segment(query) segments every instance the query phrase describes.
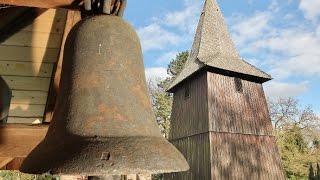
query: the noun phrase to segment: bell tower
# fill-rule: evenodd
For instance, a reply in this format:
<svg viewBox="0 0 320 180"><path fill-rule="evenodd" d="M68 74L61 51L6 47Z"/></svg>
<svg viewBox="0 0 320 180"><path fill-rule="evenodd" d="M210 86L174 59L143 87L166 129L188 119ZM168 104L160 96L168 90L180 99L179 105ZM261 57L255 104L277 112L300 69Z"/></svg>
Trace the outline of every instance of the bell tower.
<svg viewBox="0 0 320 180"><path fill-rule="evenodd" d="M216 0L206 0L200 18L190 55L184 68L168 89L174 96L171 120L171 129L170 140L186 158L190 166L190 170L186 172L166 174L167 179L188 179L201 180L216 179L220 180L233 179L275 179L280 180L285 179L280 157L273 132L262 84L267 81L271 80L271 76L243 60L239 55L230 37L218 4Z"/></svg>

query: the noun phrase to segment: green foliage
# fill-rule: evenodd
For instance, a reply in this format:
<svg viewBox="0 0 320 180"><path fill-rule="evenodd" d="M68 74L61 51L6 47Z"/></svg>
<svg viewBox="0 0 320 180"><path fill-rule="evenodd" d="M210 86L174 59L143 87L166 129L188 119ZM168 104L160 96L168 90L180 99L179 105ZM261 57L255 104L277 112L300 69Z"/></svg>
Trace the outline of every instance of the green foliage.
<svg viewBox="0 0 320 180"><path fill-rule="evenodd" d="M170 128L170 118L171 112L172 98L169 94L165 92L165 89L159 87L150 87L153 85L149 85L149 87L152 99L152 103L156 117L158 124L162 133L165 137L168 137L169 132Z"/></svg>
<svg viewBox="0 0 320 180"><path fill-rule="evenodd" d="M314 169L312 163L310 163L309 170L309 180L320 180L320 168L318 163L316 164L317 170L316 172Z"/></svg>
<svg viewBox="0 0 320 180"><path fill-rule="evenodd" d="M0 179L3 180L58 180L59 178L55 176L49 175L35 175L22 173L18 171L0 171Z"/></svg>
<svg viewBox="0 0 320 180"><path fill-rule="evenodd" d="M187 51L183 51L185 52L182 52L177 55L176 54L176 58L172 60L168 66L167 71L168 75L169 75L173 78L171 79L175 79L180 72L181 72L184 67L184 66L187 61L189 54L189 52Z"/></svg>
<svg viewBox="0 0 320 180"><path fill-rule="evenodd" d="M152 175L152 180L164 180L164 175L162 174L155 174L157 175Z"/></svg>
<svg viewBox="0 0 320 180"><path fill-rule="evenodd" d="M301 107L296 99L292 98L280 98L280 99L269 101L269 107L271 118L273 124L278 146L280 151L282 162L288 179L309 179L311 176L310 167L310 163L315 163L320 161L319 136L319 130L316 128L319 127L319 119L313 111L312 107L310 106Z"/></svg>
<svg viewBox="0 0 320 180"><path fill-rule="evenodd" d="M184 66L187 61L189 54L189 52L187 51L185 51L178 54L177 54L175 59L172 59L167 68L167 73L169 76L169 77L162 81L157 84L158 87L163 89L165 91L169 86L176 78L180 72L181 72L184 67Z"/></svg>
<svg viewBox="0 0 320 180"><path fill-rule="evenodd" d="M149 90L151 95L152 103L157 120L158 123L161 131L163 135L167 138L168 138L170 127L170 119L172 107L172 94L165 92L168 87L177 76L182 70L187 60L189 52L187 51L178 54L175 59L172 60L168 66L167 71L167 72L170 77L169 77L162 81L150 82L149 85Z"/></svg>
<svg viewBox="0 0 320 180"><path fill-rule="evenodd" d="M308 172L308 168L310 160L311 160L309 155L307 145L301 132L301 129L294 126L293 127L289 127L285 129L277 134L277 141L280 151L283 164L284 167L288 177L297 177L300 179L304 178L302 177L307 177Z"/></svg>
<svg viewBox="0 0 320 180"><path fill-rule="evenodd" d="M312 143L314 148L317 149L319 149L320 147L320 143L319 139L315 138Z"/></svg>
<svg viewBox="0 0 320 180"><path fill-rule="evenodd" d="M150 82L149 83L149 91L150 91L153 108L157 119L158 124L163 135L167 138L168 138L170 129L170 120L172 108L172 103L173 99L171 94L166 92L166 90L173 81L182 70L187 60L189 54L187 50L178 54L175 59L172 60L168 66L167 70L167 74L171 77L169 77L162 81ZM152 175L152 179L157 180L163 180L164 178L162 174Z"/></svg>
<svg viewBox="0 0 320 180"><path fill-rule="evenodd" d="M310 163L309 172L309 179L311 180L315 180L315 174L313 168L312 163Z"/></svg>
<svg viewBox="0 0 320 180"><path fill-rule="evenodd" d="M320 167L318 162L317 165L317 172L316 176L317 180L320 180Z"/></svg>

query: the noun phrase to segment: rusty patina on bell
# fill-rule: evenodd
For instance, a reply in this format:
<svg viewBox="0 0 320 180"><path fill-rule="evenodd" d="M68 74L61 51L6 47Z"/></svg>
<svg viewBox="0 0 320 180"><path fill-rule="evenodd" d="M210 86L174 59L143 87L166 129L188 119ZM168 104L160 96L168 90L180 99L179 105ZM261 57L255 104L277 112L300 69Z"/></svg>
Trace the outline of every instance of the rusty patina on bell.
<svg viewBox="0 0 320 180"><path fill-rule="evenodd" d="M149 174L168 172L184 171L188 169L188 165L185 159L176 148L163 138L159 131L149 98L145 79L141 48L139 40L134 29L121 18L114 16L96 16L81 21L73 28L68 37L65 47L60 87L58 100L53 119L45 139L32 151L23 163L20 171L35 174L49 173L54 174L74 174L96 176L100 175L133 174L144 173Z"/></svg>

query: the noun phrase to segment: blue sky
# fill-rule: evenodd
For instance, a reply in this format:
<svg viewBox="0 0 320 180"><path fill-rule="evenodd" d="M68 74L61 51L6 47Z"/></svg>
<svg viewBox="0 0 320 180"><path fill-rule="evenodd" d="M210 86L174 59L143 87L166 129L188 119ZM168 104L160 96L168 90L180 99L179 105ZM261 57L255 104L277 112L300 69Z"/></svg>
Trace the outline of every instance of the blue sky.
<svg viewBox="0 0 320 180"><path fill-rule="evenodd" d="M266 95L270 98L288 96L297 97L303 105L312 105L319 115L320 113L320 7L320 0L218 0L221 9L235 44L242 58L248 61L271 75L274 79L269 82L264 84ZM205 0L142 0L136 1L132 0L128 0L128 5L126 10L125 19L131 23L136 29L141 40L142 45L147 79L162 78L166 76L166 68L169 62L181 51L190 50L192 43L197 23Z"/></svg>

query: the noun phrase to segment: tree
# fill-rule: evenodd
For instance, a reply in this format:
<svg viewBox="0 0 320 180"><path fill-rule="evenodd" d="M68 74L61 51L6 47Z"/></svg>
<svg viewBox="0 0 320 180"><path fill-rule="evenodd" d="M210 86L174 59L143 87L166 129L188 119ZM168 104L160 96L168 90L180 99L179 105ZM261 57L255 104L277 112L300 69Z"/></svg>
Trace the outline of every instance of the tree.
<svg viewBox="0 0 320 180"><path fill-rule="evenodd" d="M163 89L166 90L169 86L176 78L180 72L181 72L184 67L184 66L187 61L189 54L189 52L187 51L185 51L178 54L177 54L175 59L172 59L167 68L167 73L169 76L164 80L160 82L159 82L158 86Z"/></svg>
<svg viewBox="0 0 320 180"><path fill-rule="evenodd" d="M171 60L169 64L167 69L167 73L169 77L162 81L158 80L152 81L148 83L152 104L156 117L159 127L164 137L168 138L170 129L170 121L172 106L172 94L166 92L166 91L169 86L182 70L184 66L187 61L189 54L187 50L176 55L176 58ZM153 175L152 179L158 180L162 180L164 178L162 174L156 174L158 175Z"/></svg>
<svg viewBox="0 0 320 180"><path fill-rule="evenodd" d="M317 180L320 180L320 167L318 162L317 165L317 175L316 176Z"/></svg>
<svg viewBox="0 0 320 180"><path fill-rule="evenodd" d="M310 163L314 163L320 160L319 139L319 132L317 128L319 127L319 119L314 112L311 106L300 106L298 100L291 98L280 98L276 100L269 100L268 102L270 114L274 129L284 168L287 174L288 178L292 178L307 179L309 170L308 168Z"/></svg>
<svg viewBox="0 0 320 180"><path fill-rule="evenodd" d="M290 97L288 98L280 98L276 100L271 100L269 99L268 103L269 107L270 115L274 128L275 131L278 131L287 126L290 126L294 124L301 128L302 129L314 129L317 124L318 126L319 122L319 118L314 112L311 106L309 105L301 108L300 109L298 100Z"/></svg>
<svg viewBox="0 0 320 180"><path fill-rule="evenodd" d="M168 138L170 127L170 119L172 107L172 96L171 94L166 92L166 90L173 81L182 70L187 60L189 54L187 50L176 55L176 58L172 60L169 64L167 70L167 74L170 76L164 80L160 81L158 80L149 82L149 89L151 96L152 103L155 113L158 124L163 135L167 138Z"/></svg>
<svg viewBox="0 0 320 180"><path fill-rule="evenodd" d="M315 138L312 143L314 149L319 149L320 147L320 143L319 139Z"/></svg>
<svg viewBox="0 0 320 180"><path fill-rule="evenodd" d="M282 130L282 131L277 133L277 142L280 152L283 165L285 170L288 177L295 177L301 179L308 176L308 166L312 159L309 153L308 147L304 137L300 128L295 126L291 127L287 127Z"/></svg>
<svg viewBox="0 0 320 180"><path fill-rule="evenodd" d="M168 75L172 76L171 77L171 81L173 81L182 70L183 69L185 64L187 61L189 54L189 52L187 51L183 51L185 52L182 52L177 55L176 54L176 58L172 60L168 66L167 71Z"/></svg>
<svg viewBox="0 0 320 180"><path fill-rule="evenodd" d="M315 174L313 168L312 163L310 163L309 172L309 180L315 180Z"/></svg>
<svg viewBox="0 0 320 180"><path fill-rule="evenodd" d="M149 90L151 95L152 103L153 108L156 116L157 122L161 131L161 132L164 136L164 137L168 138L168 136L170 128L170 120L171 110L172 100L171 95L165 92L165 89L158 85L162 83L163 82L158 82L155 86L154 82L150 82L149 85Z"/></svg>

